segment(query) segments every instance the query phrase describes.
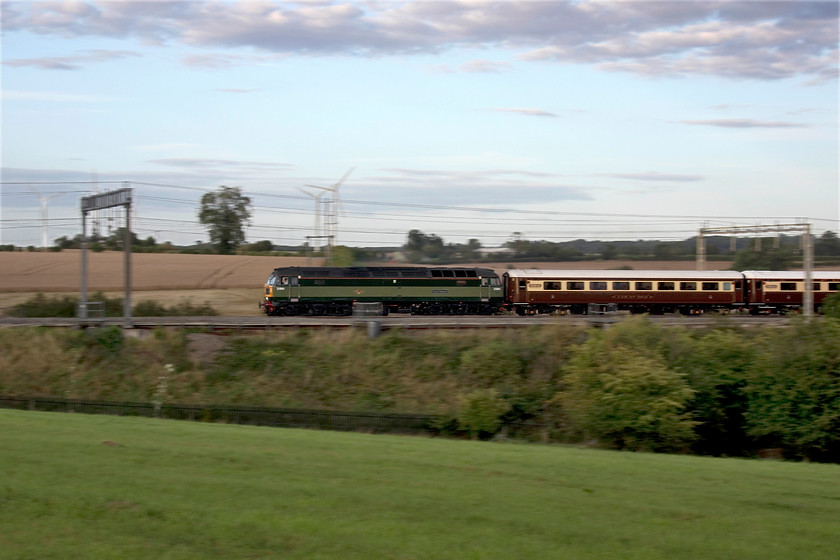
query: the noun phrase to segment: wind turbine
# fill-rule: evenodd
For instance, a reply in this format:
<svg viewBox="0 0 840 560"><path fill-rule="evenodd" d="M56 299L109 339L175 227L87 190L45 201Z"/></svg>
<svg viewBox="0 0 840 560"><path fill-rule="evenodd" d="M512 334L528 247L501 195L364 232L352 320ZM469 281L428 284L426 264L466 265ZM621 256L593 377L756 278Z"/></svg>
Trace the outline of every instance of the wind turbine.
<svg viewBox="0 0 840 560"><path fill-rule="evenodd" d="M48 216L47 205L48 201L61 195L63 193L57 193L50 196L46 196L41 194L32 187L30 185L29 189L40 199L41 205L42 235L42 248L45 252L48 247Z"/></svg>
<svg viewBox="0 0 840 560"><path fill-rule="evenodd" d="M325 187L314 185L305 185L311 188L319 189L326 192L330 192L331 196L324 201L325 208L324 215L324 235L327 240L327 260L331 258L333 249L338 232L338 215L343 209L340 196L340 186L355 169L354 167L348 170L340 180L330 187Z"/></svg>
<svg viewBox="0 0 840 560"><path fill-rule="evenodd" d="M322 235L321 232L321 208L322 204L321 197L328 191L324 190L316 194L314 194L301 188L297 189L313 199L315 204L314 225L314 234L312 237L314 243L313 250L317 252L320 251ZM321 187L313 187L315 188L324 189Z"/></svg>

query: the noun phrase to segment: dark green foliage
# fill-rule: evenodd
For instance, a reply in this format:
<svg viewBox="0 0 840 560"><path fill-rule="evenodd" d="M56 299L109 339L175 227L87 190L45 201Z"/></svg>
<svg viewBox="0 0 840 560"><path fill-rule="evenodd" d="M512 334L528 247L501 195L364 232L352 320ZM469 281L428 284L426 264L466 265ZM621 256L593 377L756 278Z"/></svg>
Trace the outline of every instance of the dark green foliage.
<svg viewBox="0 0 840 560"><path fill-rule="evenodd" d="M840 239L836 233L832 231L825 231L814 243L814 254L820 256L827 256L840 257Z"/></svg>
<svg viewBox="0 0 840 560"><path fill-rule="evenodd" d="M495 389L478 389L463 396L458 414L458 422L470 435L474 439L491 436L497 432L501 424L501 418L508 408L507 404Z"/></svg>
<svg viewBox="0 0 840 560"><path fill-rule="evenodd" d="M788 455L826 461L840 461L840 321L827 320L819 323L803 321L786 330L773 330L756 342L757 352L748 375L746 419L749 432L763 442L766 447L784 447Z"/></svg>
<svg viewBox="0 0 840 560"><path fill-rule="evenodd" d="M822 312L825 316L840 320L840 293L836 293L828 296L823 300L822 307Z"/></svg>
<svg viewBox="0 0 840 560"><path fill-rule="evenodd" d="M27 301L13 306L9 312L9 316L20 317L75 317L78 298L70 296L54 296L49 298L42 293L38 293Z"/></svg>
<svg viewBox="0 0 840 560"><path fill-rule="evenodd" d="M764 327L741 330L725 326L703 329L660 327L643 318L627 318L605 330L545 325L528 329L443 332L388 331L376 339L368 339L364 331L305 330L225 337L160 329L152 337L123 338L118 328L76 331L49 329L0 329L0 393L149 401L159 391L161 375L169 375L164 402L418 413L438 416L433 428L439 433L487 437L503 427L506 434L522 433L531 438L565 442L586 442L627 449L688 452L712 455L755 456L761 448L783 448L786 457L840 462L840 321L828 318L794 322L786 327ZM521 422L540 422L539 432ZM201 344L187 352L187 339Z"/></svg>
<svg viewBox="0 0 840 560"><path fill-rule="evenodd" d="M693 428L696 424L688 412L688 404L695 393L683 373L669 367L666 357L667 353L657 340L659 332L646 321L628 320L606 331L594 332L579 349L565 368L564 386L557 398L571 422L572 430L586 440L594 439L604 444L636 450L667 451L685 449L694 438Z"/></svg>
<svg viewBox="0 0 840 560"><path fill-rule="evenodd" d="M184 300L174 305L168 307L154 300L138 302L134 307L133 312L133 316L138 317L168 316L217 316L218 312L208 301L201 304L194 304L189 300Z"/></svg>
<svg viewBox="0 0 840 560"><path fill-rule="evenodd" d="M200 223L208 228L211 242L219 254L232 254L236 247L245 242L245 227L250 223L251 213L251 199L243 195L240 188L221 186L218 190L203 195L198 215Z"/></svg>
<svg viewBox="0 0 840 560"><path fill-rule="evenodd" d="M257 242L253 243L249 246L248 250L254 252L269 252L273 250L273 243L269 240L262 240Z"/></svg>
<svg viewBox="0 0 840 560"><path fill-rule="evenodd" d="M16 317L55 317L70 318L75 317L79 300L78 296L58 295L49 297L40 292L28 300L11 308L9 315ZM194 304L189 300L182 301L172 306L168 307L156 301L150 300L137 303L133 308L132 315L138 317L165 316L217 316L218 312L208 301L201 304ZM88 297L90 302L103 302L106 317L122 317L124 313L123 298L108 298L101 292L97 292Z"/></svg>
<svg viewBox="0 0 840 560"><path fill-rule="evenodd" d="M697 453L715 455L741 455L750 451L752 443L746 432L744 413L748 404L744 390L747 384L746 373L755 359L756 351L753 341L744 334L726 329L716 329L700 335L682 366L695 393L690 405L693 419L698 422L695 432L698 438L692 447Z"/></svg>
<svg viewBox="0 0 840 560"><path fill-rule="evenodd" d="M750 270L787 270L793 266L796 256L792 248L783 247L778 249L772 248L758 251L751 249L747 249L737 252L733 263L731 269L739 271Z"/></svg>
<svg viewBox="0 0 840 560"><path fill-rule="evenodd" d="M90 348L103 353L116 354L122 349L124 341L123 331L120 327L114 326L88 329L85 331L87 346Z"/></svg>

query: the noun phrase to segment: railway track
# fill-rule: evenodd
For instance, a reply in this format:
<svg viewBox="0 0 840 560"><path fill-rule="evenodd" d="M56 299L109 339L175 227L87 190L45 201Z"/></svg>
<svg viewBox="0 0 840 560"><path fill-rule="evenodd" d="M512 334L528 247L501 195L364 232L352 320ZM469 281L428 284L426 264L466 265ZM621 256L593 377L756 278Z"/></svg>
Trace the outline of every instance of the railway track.
<svg viewBox="0 0 840 560"><path fill-rule="evenodd" d="M509 329L545 325L564 325L586 327L606 327L626 319L629 315L603 316L576 315L523 317L513 316L471 317L439 317L397 316L392 315L385 317L255 317L251 316L203 317L148 317L89 319L83 321L72 318L22 318L0 317L0 328L35 326L40 327L73 328L107 326L120 326L133 329L146 330L164 327L192 328L213 332L251 332L296 329L333 329L366 328L371 334L392 329L419 330ZM760 317L736 315L726 316L714 315L692 317L672 316L652 316L650 321L659 326L676 326L692 328L705 328L717 326L758 327L775 327L786 326L791 319L784 316L764 316Z"/></svg>

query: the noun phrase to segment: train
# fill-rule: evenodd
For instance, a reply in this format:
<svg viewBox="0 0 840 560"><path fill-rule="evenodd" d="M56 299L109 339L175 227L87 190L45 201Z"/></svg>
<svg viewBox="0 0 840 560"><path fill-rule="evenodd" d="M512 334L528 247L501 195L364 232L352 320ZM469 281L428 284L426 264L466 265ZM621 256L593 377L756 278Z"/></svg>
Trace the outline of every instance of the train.
<svg viewBox="0 0 840 560"><path fill-rule="evenodd" d="M722 313L779 314L802 310L805 291L805 273L801 271L680 271L620 270L557 270L523 269L507 270L501 276L490 268L452 267L381 267L283 267L274 269L266 281L260 307L268 316L327 315L351 315L358 304L376 304L381 314L406 313L417 315L491 315L508 311L524 316L546 314L586 314L606 309L634 313L698 315L710 311ZM814 271L811 275L814 310L818 312L825 297L840 291L840 271Z"/></svg>

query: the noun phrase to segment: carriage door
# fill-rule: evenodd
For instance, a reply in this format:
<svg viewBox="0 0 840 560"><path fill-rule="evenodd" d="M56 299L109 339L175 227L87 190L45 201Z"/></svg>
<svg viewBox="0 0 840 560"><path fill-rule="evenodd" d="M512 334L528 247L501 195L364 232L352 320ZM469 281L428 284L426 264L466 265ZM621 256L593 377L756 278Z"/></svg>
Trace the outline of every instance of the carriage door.
<svg viewBox="0 0 840 560"><path fill-rule="evenodd" d="M763 281L754 279L750 283L751 292L750 297L750 303L756 304L757 303L764 303L763 285Z"/></svg>
<svg viewBox="0 0 840 560"><path fill-rule="evenodd" d="M291 276L287 277L282 277L281 280L286 285L288 292L289 302L298 302L300 297L300 287L299 278L296 276Z"/></svg>

